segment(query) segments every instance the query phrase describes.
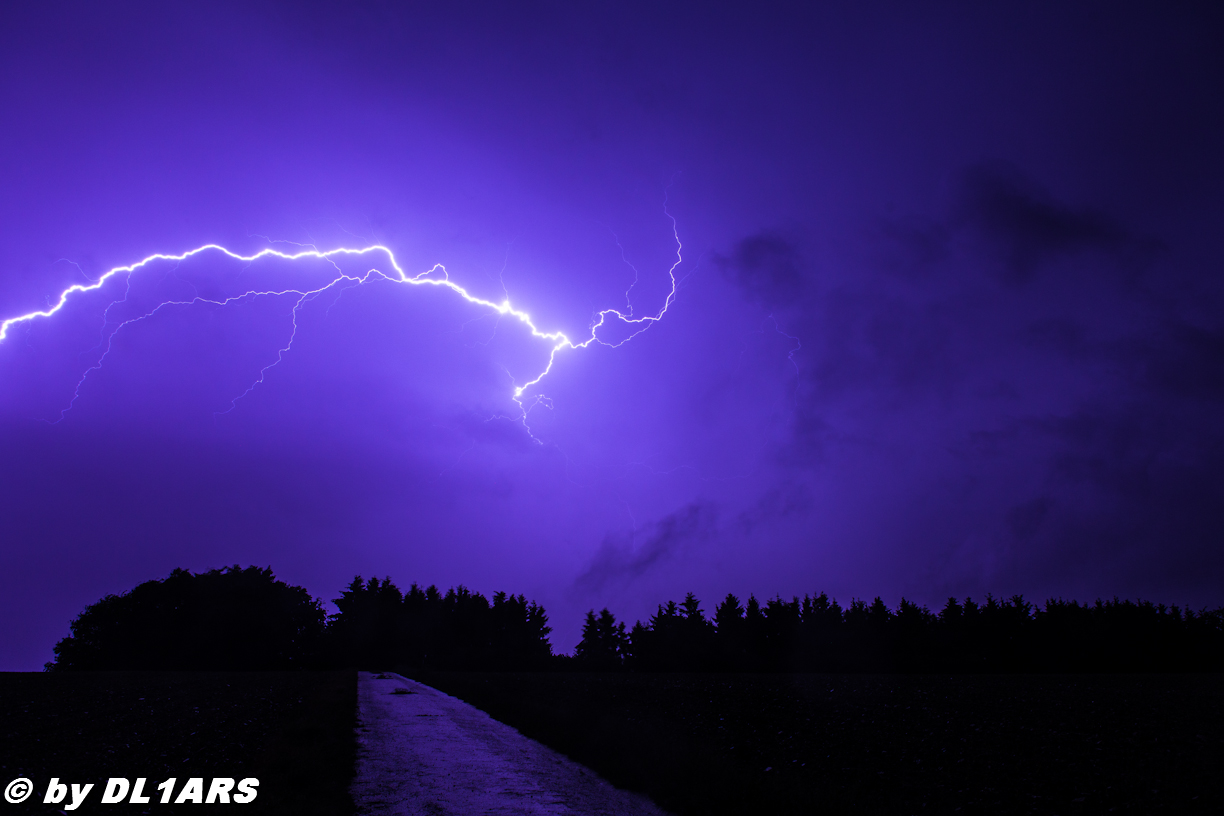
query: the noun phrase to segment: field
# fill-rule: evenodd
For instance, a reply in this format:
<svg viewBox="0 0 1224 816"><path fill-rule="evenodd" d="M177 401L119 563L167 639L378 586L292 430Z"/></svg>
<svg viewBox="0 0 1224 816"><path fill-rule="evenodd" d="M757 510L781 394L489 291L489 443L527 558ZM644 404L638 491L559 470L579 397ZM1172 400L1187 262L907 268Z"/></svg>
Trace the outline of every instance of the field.
<svg viewBox="0 0 1224 816"><path fill-rule="evenodd" d="M541 674L417 673L416 678L467 701L592 768L619 785L641 791L677 814L980 814L1224 813L1224 685L1220 676L969 676Z"/></svg>
<svg viewBox="0 0 1224 816"><path fill-rule="evenodd" d="M49 779L98 785L75 813L107 812L195 813L192 805L159 804L155 783L175 776L180 789L188 777L260 778L257 800L243 807L243 813L346 814L353 809L347 791L354 767L355 672L180 672L0 673L0 785L23 775L35 781L35 794L21 806L2 805L13 812L60 813L67 803L46 806L41 800ZM146 805L102 805L99 800L107 778L149 778L145 791L153 801Z"/></svg>
<svg viewBox="0 0 1224 816"><path fill-rule="evenodd" d="M950 676L415 673L416 678L464 699L678 814L983 814L1224 813L1224 702L1221 676ZM22 775L36 780L37 795L12 812L57 813L40 801L48 777L99 785L79 811L171 813L194 809L180 805L115 806L99 804L99 792L108 776L147 777L151 785L168 777L259 777L259 797L243 813L351 814L348 790L354 763L354 672L251 673L84 673L0 675L0 784Z"/></svg>

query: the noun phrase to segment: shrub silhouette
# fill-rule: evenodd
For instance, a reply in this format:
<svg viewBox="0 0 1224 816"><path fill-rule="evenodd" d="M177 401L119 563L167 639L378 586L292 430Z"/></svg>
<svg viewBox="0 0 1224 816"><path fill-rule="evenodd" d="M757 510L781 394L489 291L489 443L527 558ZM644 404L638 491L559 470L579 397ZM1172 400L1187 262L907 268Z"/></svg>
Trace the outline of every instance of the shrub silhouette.
<svg viewBox="0 0 1224 816"><path fill-rule="evenodd" d="M46 665L49 670L225 670L286 669L315 663L326 620L322 605L305 590L276 580L271 569L234 566L196 574L177 568L166 579L147 581L120 595L109 595L90 605L70 623L71 634L54 646L55 661Z"/></svg>

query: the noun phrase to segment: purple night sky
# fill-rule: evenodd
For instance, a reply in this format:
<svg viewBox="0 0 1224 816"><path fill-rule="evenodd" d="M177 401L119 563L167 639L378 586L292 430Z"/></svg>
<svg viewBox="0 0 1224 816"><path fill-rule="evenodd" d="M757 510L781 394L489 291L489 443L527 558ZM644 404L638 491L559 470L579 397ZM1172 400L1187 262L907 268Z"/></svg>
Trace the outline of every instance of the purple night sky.
<svg viewBox="0 0 1224 816"><path fill-rule="evenodd" d="M299 305L293 347L247 394L292 335L296 295L167 306L138 322L159 303L326 285L338 268L318 259L236 262L216 252L150 266L73 297L57 315L12 325L0 347L0 670L38 670L85 604L180 568L271 564L279 577L329 600L356 574L525 594L548 607L558 650L573 648L585 609L607 606L630 622L692 589L710 608L725 593L909 598L936 607L951 595L1127 596L1200 607L1224 603L1224 23L1219 4L835 3L768 11L759 4L346 4L7 4L0 20L0 320L47 307L67 288L148 256L218 243L237 253L386 245L410 277L439 264L472 296L513 303L541 328L584 340L601 309L656 315L665 305L680 238L676 296L663 318L625 344L560 350L551 373L524 395L525 425L513 391L546 367L550 343L448 289L386 281L336 285ZM384 255L337 258L340 272L392 271ZM616 344L628 327L611 320L597 338Z"/></svg>

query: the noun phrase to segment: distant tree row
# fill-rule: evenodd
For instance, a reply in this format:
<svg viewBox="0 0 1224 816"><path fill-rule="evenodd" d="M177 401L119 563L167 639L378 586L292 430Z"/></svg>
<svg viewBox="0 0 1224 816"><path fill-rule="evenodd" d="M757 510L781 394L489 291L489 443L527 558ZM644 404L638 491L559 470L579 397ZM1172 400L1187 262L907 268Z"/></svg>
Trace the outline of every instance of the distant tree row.
<svg viewBox="0 0 1224 816"><path fill-rule="evenodd" d="M1224 609L1203 612L1119 599L1082 605L1074 601L1049 600L1040 608L1018 596L1003 600L987 595L984 604L951 598L938 614L904 599L894 612L878 596L871 604L856 599L845 609L825 594L787 601L775 597L763 605L753 596L744 604L729 594L707 619L697 598L690 592L682 603L663 603L646 623L639 621L629 631L608 609L588 612L580 642L570 663L591 670L684 671L918 671L941 672L1062 671L1187 671L1224 669Z"/></svg>
<svg viewBox="0 0 1224 816"><path fill-rule="evenodd" d="M270 569L236 566L196 574L177 568L167 578L145 582L120 595L109 595L89 606L70 623L71 634L54 646L55 661L46 665L47 670L263 670L324 667L474 669L542 669L548 667L552 656L545 608L501 591L490 600L459 585L443 594L435 587L412 586L404 594L389 580L355 578L334 602L340 611L327 617L321 602L302 589L277 580Z"/></svg>
<svg viewBox="0 0 1224 816"><path fill-rule="evenodd" d="M331 660L341 665L387 668L396 667L503 670L547 669L552 658L545 608L523 597L497 592L490 601L481 594L460 586L443 594L433 585L423 589L415 583L403 594L390 579L363 581L359 575L334 603L340 611L331 618L327 633Z"/></svg>
<svg viewBox="0 0 1224 816"><path fill-rule="evenodd" d="M920 671L943 672L1224 670L1224 609L1199 612L1145 602L1097 600L1094 605L1053 599L1038 607L1021 598L949 601L938 613L903 599L894 611L877 598L869 604L857 599L844 608L824 594L764 602L728 595L708 618L694 594L660 605L653 616L629 629L608 610L588 612L574 656L552 655L546 610L523 596L498 592L490 600L461 586L443 592L413 584L404 593L389 579L356 577L334 602L338 611L329 617L307 590L277 581L270 569L236 566L194 574L182 569L91 605L71 622L71 634L54 646L53 670L106 669L234 670L332 667L491 670L578 669L608 671Z"/></svg>

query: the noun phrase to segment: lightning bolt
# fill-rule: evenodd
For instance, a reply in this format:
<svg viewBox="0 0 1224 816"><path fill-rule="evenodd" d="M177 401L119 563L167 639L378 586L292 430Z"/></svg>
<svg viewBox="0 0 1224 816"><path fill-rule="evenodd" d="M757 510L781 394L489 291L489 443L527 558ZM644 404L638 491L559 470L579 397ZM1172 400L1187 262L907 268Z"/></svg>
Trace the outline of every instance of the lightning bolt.
<svg viewBox="0 0 1224 816"><path fill-rule="evenodd" d="M75 284L63 290L53 305L3 320L0 324L0 342L4 341L13 327L57 314L75 296L101 289L112 279L125 275L129 291L132 275L157 262L179 263L206 253L217 253L247 264L273 257L289 261L316 259L327 261L336 271L336 276L322 285L312 289L251 290L229 297L214 299L198 296L189 300L163 301L145 314L123 321L108 335L102 357L81 377L68 411L79 395L80 388L89 372L99 369L110 350L113 337L127 325L150 317L166 306L200 304L227 305L249 298L296 295L290 337L273 362L263 368L250 387L234 399L229 409L263 382L268 371L279 363L291 348L296 335L298 310L306 303L334 287L363 284L375 277L394 283L411 286L433 286L447 289L469 303L484 308L501 317L513 318L528 329L533 337L550 345L549 358L544 368L522 384L514 383L512 398L519 407L524 427L528 411L538 403L550 404L548 398L539 392L525 405L527 391L536 387L551 371L558 354L567 349L583 349L594 343L611 347L619 347L661 320L675 301L678 285L676 271L683 261L682 246L675 219L665 207L664 212L670 220L676 245L676 258L668 270L670 289L660 309L653 314L635 318L631 304L625 313L613 307L594 314L585 339L572 339L561 331L547 331L540 328L527 311L514 307L508 296L497 302L474 295L461 285L451 280L444 266L440 263L421 273L409 275L400 265L391 249L378 244L357 248L344 247L325 251L313 248L287 252L269 248L245 256L218 244L208 244L177 254L155 253L129 265L112 268L88 284ZM382 256L391 272L372 265L364 274L346 274L334 260L343 256L372 256ZM628 335L613 343L599 339L600 328L617 319L633 329ZM122 299L109 303L105 314Z"/></svg>

